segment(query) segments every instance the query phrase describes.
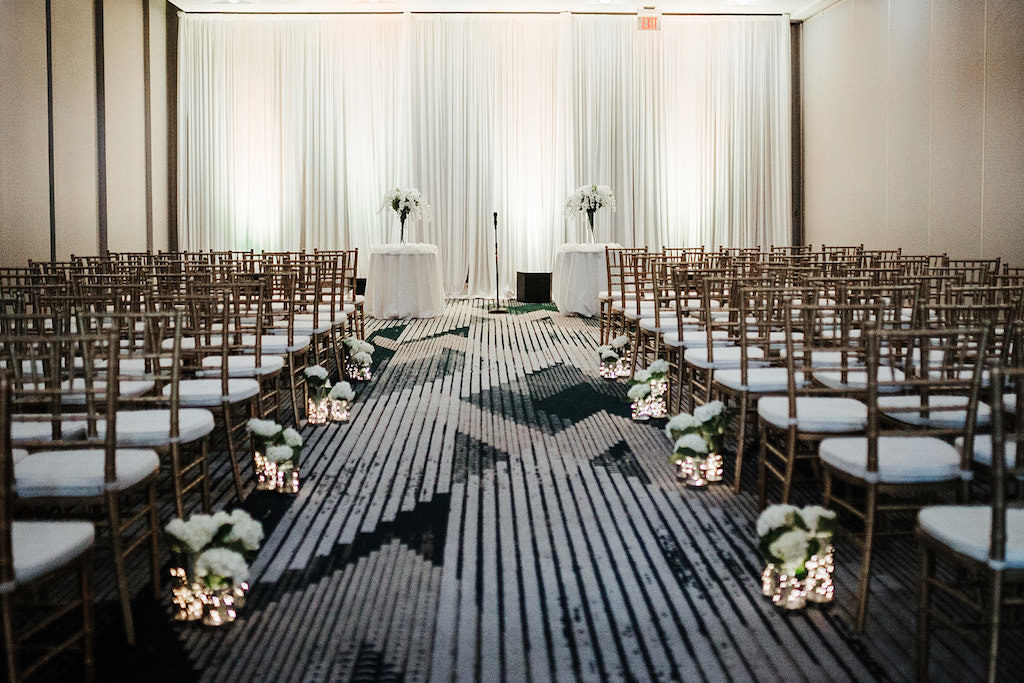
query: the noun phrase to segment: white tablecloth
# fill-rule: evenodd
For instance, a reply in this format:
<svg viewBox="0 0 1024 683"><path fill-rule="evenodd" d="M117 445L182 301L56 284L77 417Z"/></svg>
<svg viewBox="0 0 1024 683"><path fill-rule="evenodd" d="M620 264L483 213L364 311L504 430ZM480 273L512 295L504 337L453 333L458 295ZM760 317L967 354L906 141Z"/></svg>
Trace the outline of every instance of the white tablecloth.
<svg viewBox="0 0 1024 683"><path fill-rule="evenodd" d="M407 244L388 244L370 248L365 297L365 309L367 314L376 318L427 318L441 315L444 307L444 292L442 284L438 246L432 244L411 243Z"/></svg>
<svg viewBox="0 0 1024 683"><path fill-rule="evenodd" d="M576 313L587 316L595 316L600 312L599 292L607 289L607 272L605 247L622 248L618 243L600 244L563 244L556 252L552 276L552 297L559 311L564 314Z"/></svg>

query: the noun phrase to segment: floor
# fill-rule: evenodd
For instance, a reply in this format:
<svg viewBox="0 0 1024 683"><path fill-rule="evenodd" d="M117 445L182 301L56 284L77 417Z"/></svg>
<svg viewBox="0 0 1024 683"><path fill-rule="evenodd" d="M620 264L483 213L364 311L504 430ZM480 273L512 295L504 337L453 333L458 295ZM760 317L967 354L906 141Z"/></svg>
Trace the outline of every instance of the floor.
<svg viewBox="0 0 1024 683"><path fill-rule="evenodd" d="M751 462L740 495L723 485L699 491L680 487L667 460L670 445L659 424L631 421L623 383L598 379L595 321L559 315L548 306L513 305L510 315L489 315L483 302L452 300L440 318L415 321L370 321L367 336L377 348L375 378L363 387L349 424L307 428L301 491L292 497L254 491L243 506L265 522L268 537L253 566L253 588L236 624L218 629L169 621L169 602L158 603L139 590L140 645L129 651L122 645L111 592L100 604L99 679L200 681L471 680L910 680L914 633L913 547L894 540L881 549L868 632L857 638L850 629L857 557L852 545L838 540L837 600L832 606L786 614L760 594ZM978 679L982 658L949 637L932 647L935 680ZM1004 671L1021 670L1023 644L1009 644Z"/></svg>

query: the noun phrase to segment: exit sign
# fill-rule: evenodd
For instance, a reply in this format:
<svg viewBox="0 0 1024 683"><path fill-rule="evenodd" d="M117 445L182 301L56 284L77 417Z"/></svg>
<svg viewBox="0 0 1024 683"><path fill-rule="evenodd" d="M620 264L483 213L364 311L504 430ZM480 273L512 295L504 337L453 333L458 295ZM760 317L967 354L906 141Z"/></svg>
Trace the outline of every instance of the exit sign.
<svg viewBox="0 0 1024 683"><path fill-rule="evenodd" d="M659 31L661 28L661 11L653 8L646 7L637 11L638 26L638 30L645 31Z"/></svg>

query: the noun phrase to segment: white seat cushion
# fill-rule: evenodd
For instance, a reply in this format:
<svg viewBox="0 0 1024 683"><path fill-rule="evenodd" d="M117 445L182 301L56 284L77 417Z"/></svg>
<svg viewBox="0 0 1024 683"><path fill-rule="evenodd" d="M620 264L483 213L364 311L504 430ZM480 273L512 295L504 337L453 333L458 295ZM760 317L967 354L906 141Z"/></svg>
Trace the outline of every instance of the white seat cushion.
<svg viewBox="0 0 1024 683"><path fill-rule="evenodd" d="M261 352L267 354L284 354L288 352L296 352L307 348L310 343L310 336L294 334L292 345L287 345L287 335L263 335L261 341L262 346ZM256 340L256 335L246 334L242 336L242 348L236 350L243 351L247 348L255 348Z"/></svg>
<svg viewBox="0 0 1024 683"><path fill-rule="evenodd" d="M85 405L86 401L85 390L85 381L81 378L76 378L71 381L63 381L61 387L66 393L62 395L62 403L70 405ZM121 380L118 386L120 398L135 398L145 395L153 389L155 382L148 380ZM98 400L105 400L106 380L94 379L93 384L94 397Z"/></svg>
<svg viewBox="0 0 1024 683"><path fill-rule="evenodd" d="M284 357L271 355L261 355L259 368L255 367L255 355L230 355L228 359L228 371L229 377L254 377L272 374L282 369L284 365ZM201 360L202 366L212 370L202 370L195 373L201 377L219 377L222 360L221 356L207 356Z"/></svg>
<svg viewBox="0 0 1024 683"><path fill-rule="evenodd" d="M52 427L49 421L24 421L24 416L15 415L12 419L11 426L11 438L13 443L21 443L33 441L52 441ZM64 420L61 424L62 439L75 439L84 435L87 427L85 421L74 421ZM41 415L39 417L50 417Z"/></svg>
<svg viewBox="0 0 1024 683"><path fill-rule="evenodd" d="M225 398L221 391L221 379L190 379L179 381L179 405L186 407L203 407L220 406ZM228 394L225 399L230 403L235 403L246 400L259 394L259 383L253 379L238 378L228 380ZM165 398L170 396L172 387L169 385L164 387L162 393Z"/></svg>
<svg viewBox="0 0 1024 683"><path fill-rule="evenodd" d="M867 388L868 374L866 370L854 370L846 372L846 381L843 382L842 372L838 370L821 370L813 372L813 378L825 386L837 390L861 390ZM902 382L906 379L903 372L895 368L879 367L876 374L880 383ZM879 385L879 391L884 393L899 391L900 387L889 384Z"/></svg>
<svg viewBox="0 0 1024 683"><path fill-rule="evenodd" d="M15 582L19 584L27 583L63 566L78 557L93 545L95 536L93 523L80 521L14 521L11 530Z"/></svg>
<svg viewBox="0 0 1024 683"><path fill-rule="evenodd" d="M128 377L143 377L146 373L145 358L131 357L129 358L121 358L118 363L120 376ZM107 363L106 359L96 359L94 362L94 368L107 368ZM84 367L84 359L77 356L74 360L74 368L80 368Z"/></svg>
<svg viewBox="0 0 1024 683"><path fill-rule="evenodd" d="M716 369L714 376L714 382L735 391L746 391L762 393L786 392L788 388L788 368L776 367L765 367L763 368L748 368L746 386L742 381L742 374L740 368L733 368L720 370ZM798 373L798 386L806 386L806 381L802 373Z"/></svg>
<svg viewBox="0 0 1024 683"><path fill-rule="evenodd" d="M677 331L677 321L674 314L667 315L663 313L660 317L660 325L656 325L653 317L641 319L639 323L641 328L646 331L660 334L671 331Z"/></svg>
<svg viewBox="0 0 1024 683"><path fill-rule="evenodd" d="M1003 403L1004 411L1012 413L1016 411L1016 393L1003 393Z"/></svg>
<svg viewBox="0 0 1024 683"><path fill-rule="evenodd" d="M677 331L671 331L664 334L665 343L673 346L698 347L706 346L707 342L707 335L705 330L692 330L684 329L681 340ZM728 340L728 333L723 330L713 330L712 333L713 342L715 346L729 346L733 343Z"/></svg>
<svg viewBox="0 0 1024 683"><path fill-rule="evenodd" d="M684 358L686 362L696 367L707 369L736 368L741 365L741 348L737 346L731 346L713 347L713 362L708 361L708 351L707 346L689 348L685 351ZM747 347L748 361L753 360L755 366L764 356L763 350L759 347Z"/></svg>
<svg viewBox="0 0 1024 683"><path fill-rule="evenodd" d="M57 496L100 496L107 490L104 477L105 453L103 449L44 451L31 454L15 466L15 489L19 497L27 498ZM142 449L118 449L115 453L116 482L111 486L112 490L125 490L156 473L159 468L159 458L155 451Z"/></svg>
<svg viewBox="0 0 1024 683"><path fill-rule="evenodd" d="M331 330L332 324L328 316L320 316L314 325L314 318L311 314L295 315L293 330L295 334L307 336L317 334L323 334ZM288 325L288 320L283 320L275 323L272 329L272 334L278 334L287 333Z"/></svg>
<svg viewBox="0 0 1024 683"><path fill-rule="evenodd" d="M117 411L117 446L135 446L156 447L170 445L170 410L164 409L151 410ZM179 409L179 430L178 443L189 443L207 435L214 430L214 415L209 411L202 408ZM97 428L100 438L106 434L106 420L98 420Z"/></svg>
<svg viewBox="0 0 1024 683"><path fill-rule="evenodd" d="M987 466L991 466L993 452L991 434L976 434L974 438L973 457L973 461ZM1007 467L1015 467L1016 457L1016 436L1011 434L1006 437L1004 448L1004 457ZM963 445L964 441L964 437L957 437L955 441L956 448L962 452Z"/></svg>
<svg viewBox="0 0 1024 683"><path fill-rule="evenodd" d="M828 349L812 349L810 354L813 367L818 368L841 367L844 365L842 352ZM859 361L854 353L846 352L846 367L853 367L862 366L863 362ZM780 350L780 356L785 359L787 354L784 348ZM803 358L801 354L798 354L797 359Z"/></svg>
<svg viewBox="0 0 1024 683"><path fill-rule="evenodd" d="M986 562L990 554L992 510L988 505L956 506L927 506L918 513L918 522L922 531L956 551L980 562ZM1024 569L1024 508L1009 508L1006 512L1006 535L1005 564L1008 569Z"/></svg>
<svg viewBox="0 0 1024 683"><path fill-rule="evenodd" d="M930 410L923 416L918 412L894 412L886 409L917 407L921 406L920 395L908 395L906 396L885 396L878 399L879 408L886 415L907 424L937 428L962 428L966 420L966 410ZM929 395L929 406L933 408L953 408L967 405L968 401L967 396L953 395ZM979 401L977 409L976 425L981 426L987 425L991 417L991 410L988 405Z"/></svg>
<svg viewBox="0 0 1024 683"><path fill-rule="evenodd" d="M798 431L812 433L839 433L863 430L867 422L867 406L860 401L851 398L802 396L796 398L797 420ZM774 426L785 429L789 427L789 397L763 397L758 402L758 413L761 418Z"/></svg>
<svg viewBox="0 0 1024 683"><path fill-rule="evenodd" d="M938 438L930 437L895 437L880 437L878 441L878 481L884 483L916 483L949 481L960 478L960 455L954 447ZM867 473L867 461L868 439L864 437L824 439L819 446L819 454L822 461L832 467L855 477L864 479Z"/></svg>

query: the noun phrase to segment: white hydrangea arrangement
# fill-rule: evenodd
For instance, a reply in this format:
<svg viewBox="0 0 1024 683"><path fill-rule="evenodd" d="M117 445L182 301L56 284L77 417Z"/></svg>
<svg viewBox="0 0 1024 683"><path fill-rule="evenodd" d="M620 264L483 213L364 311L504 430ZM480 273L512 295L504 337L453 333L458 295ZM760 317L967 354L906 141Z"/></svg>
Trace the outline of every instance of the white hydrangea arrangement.
<svg viewBox="0 0 1024 683"><path fill-rule="evenodd" d="M311 394L318 398L322 398L326 394L330 387L330 383L327 370L323 367L319 365L316 365L305 368L303 372Z"/></svg>
<svg viewBox="0 0 1024 683"><path fill-rule="evenodd" d="M678 444L680 437L687 435L694 435L704 440L706 448L702 453L721 452L721 440L728 422L728 412L721 401L711 401L695 409L694 414L684 413L673 416L666 425L665 430L666 435L674 444ZM676 450L670 457L671 462L678 462L682 456L695 454L680 454Z"/></svg>
<svg viewBox="0 0 1024 683"><path fill-rule="evenodd" d="M630 341L629 335L619 335L611 340L610 346L620 354L624 354L628 348Z"/></svg>
<svg viewBox="0 0 1024 683"><path fill-rule="evenodd" d="M165 527L172 551L182 554L186 560L184 569L189 579L200 579L209 589L216 590L238 586L248 579L249 573L247 561L258 549L264 537L263 525L241 509L235 509L231 513L220 511L212 515L204 514L194 514L186 520L179 518L171 520Z"/></svg>
<svg viewBox="0 0 1024 683"><path fill-rule="evenodd" d="M328 397L333 400L339 400L349 402L351 403L355 398L356 394L355 392L347 381L342 381L331 387Z"/></svg>
<svg viewBox="0 0 1024 683"><path fill-rule="evenodd" d="M650 395L651 389L649 383L636 383L631 386L627 392L627 397L634 402L645 398Z"/></svg>
<svg viewBox="0 0 1024 683"><path fill-rule="evenodd" d="M614 350L612 346L608 345L602 345L597 348L600 361L603 363L613 363L619 360L619 353Z"/></svg>
<svg viewBox="0 0 1024 683"><path fill-rule="evenodd" d="M387 192L384 197L380 209L381 213L390 209L399 217L401 228L400 241L404 243L404 226L407 219L411 216L418 219L429 220L431 213L431 207L425 201L420 191L414 188L404 189L396 186Z"/></svg>
<svg viewBox="0 0 1024 683"><path fill-rule="evenodd" d="M785 504L769 505L757 519L756 528L759 539L759 550L765 561L776 566L781 572L790 576L803 577L806 573L805 563L829 545L838 523L835 513L820 506L807 506L803 508Z"/></svg>
<svg viewBox="0 0 1024 683"><path fill-rule="evenodd" d="M247 423L247 429L260 443L258 449L264 458L278 464L290 462L291 466L297 468L299 464L303 440L298 431L293 428L284 428L275 422L252 418ZM285 456L286 448L289 454Z"/></svg>
<svg viewBox="0 0 1024 683"><path fill-rule="evenodd" d="M610 187L606 185L596 185L592 184L579 186L566 200L565 209L565 214L570 217L576 214L586 214L591 234L593 233L594 214L600 209L607 206L614 212L616 207L614 195Z"/></svg>

